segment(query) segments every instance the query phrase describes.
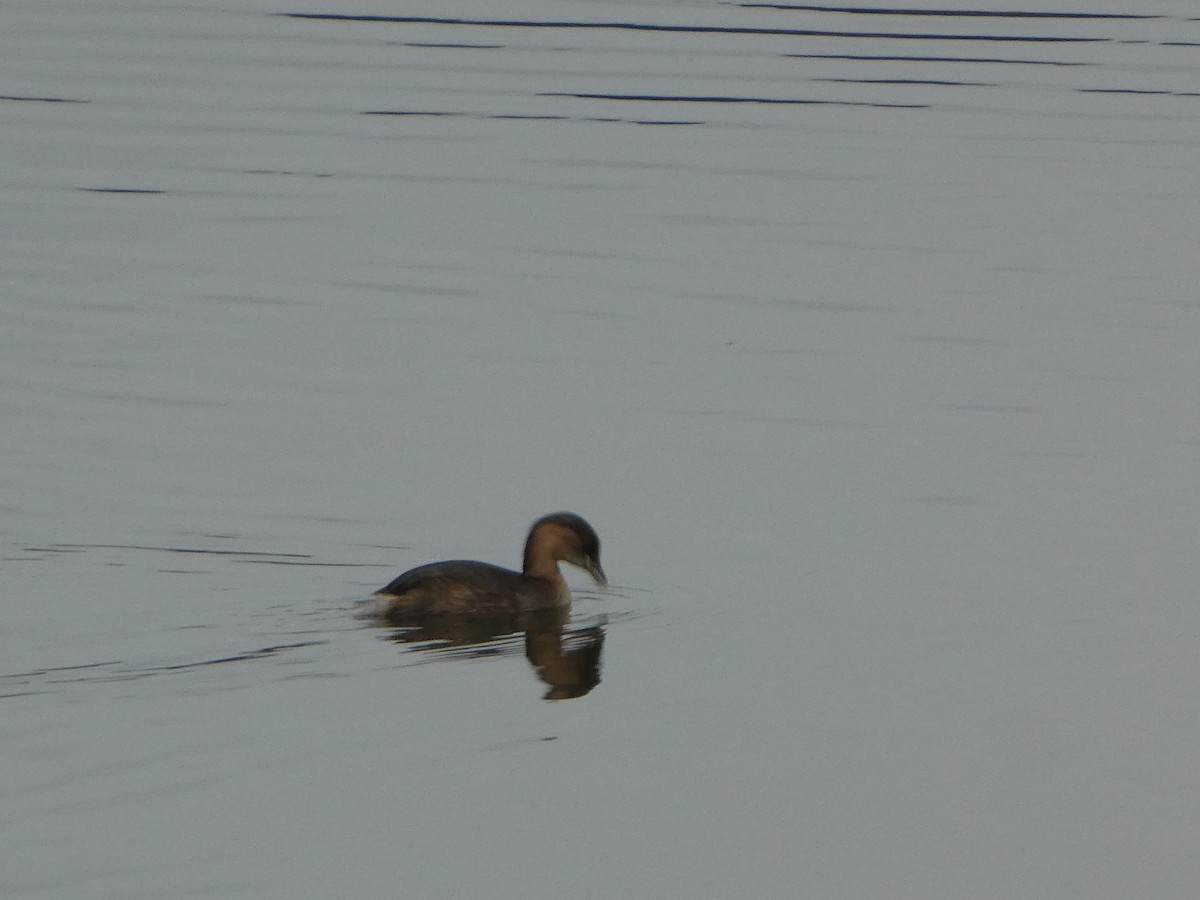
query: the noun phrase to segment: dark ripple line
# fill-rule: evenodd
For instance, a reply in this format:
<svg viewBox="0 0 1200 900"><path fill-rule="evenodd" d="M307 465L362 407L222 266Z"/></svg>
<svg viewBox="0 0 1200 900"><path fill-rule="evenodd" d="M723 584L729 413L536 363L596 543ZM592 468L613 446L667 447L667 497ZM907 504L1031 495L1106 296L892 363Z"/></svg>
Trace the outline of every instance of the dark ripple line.
<svg viewBox="0 0 1200 900"><path fill-rule="evenodd" d="M374 116L411 117L443 117L489 119L494 120L562 121L579 121L622 122L626 120L612 117L606 118L584 118L564 115L544 114L487 114L458 111L383 110L382 110L367 110L360 114Z"/></svg>
<svg viewBox="0 0 1200 900"><path fill-rule="evenodd" d="M768 3L738 3L739 8L760 8L795 11L827 12L872 15L894 15L932 17L1007 18L1084 20L1139 20L1168 18L1162 15L1130 14L1038 12L1034 11L960 10L919 8L845 7Z"/></svg>
<svg viewBox="0 0 1200 900"><path fill-rule="evenodd" d="M1109 38L1037 36L966 35L927 33L887 33L751 27L676 25L623 22L545 21L532 20L476 19L406 16L359 15L326 13L276 13L277 16L309 20L374 23L454 25L517 28L620 30L675 33L720 34L878 39L1010 42L1057 43L1094 43L1111 42Z"/></svg>
<svg viewBox="0 0 1200 900"><path fill-rule="evenodd" d="M165 194L166 190L156 189L111 188L78 187L78 190L86 192L106 194L147 195L156 195Z"/></svg>
<svg viewBox="0 0 1200 900"><path fill-rule="evenodd" d="M250 559L237 559L233 561L248 564L255 564L285 566L300 566L342 568L386 568L391 564L321 562L310 560L280 559L270 558L254 558Z"/></svg>
<svg viewBox="0 0 1200 900"><path fill-rule="evenodd" d="M1195 92L1185 92L1156 89L1135 89L1113 88L1076 88L1077 92L1083 93L1100 94L1137 95L1194 97L1200 95Z"/></svg>
<svg viewBox="0 0 1200 900"><path fill-rule="evenodd" d="M423 48L448 49L503 49L505 45L499 44L477 44L455 43L423 42L406 42L403 46Z"/></svg>
<svg viewBox="0 0 1200 900"><path fill-rule="evenodd" d="M445 117L508 121L560 121L611 124L660 125L700 125L705 123L701 121L689 120L644 120L615 117L576 116L545 114L489 114L458 111L382 110L368 110L362 112L363 115L401 117Z"/></svg>
<svg viewBox="0 0 1200 900"><path fill-rule="evenodd" d="M50 103L81 104L88 103L91 101L69 98L34 96L0 95L0 101L23 102Z"/></svg>
<svg viewBox="0 0 1200 900"><path fill-rule="evenodd" d="M1071 67L1099 65L1095 62L1022 59L1010 59L994 57L940 57L936 56L841 54L789 53L781 55L787 58L821 59L889 62L938 62L961 63L1038 65Z"/></svg>
<svg viewBox="0 0 1200 900"><path fill-rule="evenodd" d="M186 554L199 554L229 556L246 556L280 558L311 559L312 554L288 553L277 553L262 551L249 551L183 548L179 547L139 545L99 544L83 544L63 543L51 545L52 547L72 549L120 549L157 551Z"/></svg>
<svg viewBox="0 0 1200 900"><path fill-rule="evenodd" d="M847 78L814 78L813 82L832 83L912 86L964 86L995 87L1000 86L994 83L920 79L883 79Z"/></svg>
<svg viewBox="0 0 1200 900"><path fill-rule="evenodd" d="M317 640L270 646L223 657L209 659L188 663L159 666L145 669L133 670L124 674L140 676L199 668L233 662L254 660L270 657L285 651L319 646L330 643L326 640Z"/></svg>
<svg viewBox="0 0 1200 900"><path fill-rule="evenodd" d="M42 676L56 673L60 673L107 667L122 664L121 660L113 660L103 662L54 667L42 668L20 673L0 674L0 679L12 679Z"/></svg>
<svg viewBox="0 0 1200 900"><path fill-rule="evenodd" d="M920 109L929 108L929 104L916 104L786 98L766 98L723 96L651 95L589 93L545 92L537 96L643 102L671 102L725 104L796 105L821 105L908 109Z"/></svg>
<svg viewBox="0 0 1200 900"><path fill-rule="evenodd" d="M52 678L47 683L55 685L77 683L102 683L139 680L154 676L189 671L229 663L271 658L287 651L309 648L328 644L328 640L316 640L270 646L220 657L199 660L191 662L141 668L117 669L113 667L127 664L122 661L38 670L27 674L31 676L53 675L59 673L65 675L73 671L107 667L108 671L71 677Z"/></svg>

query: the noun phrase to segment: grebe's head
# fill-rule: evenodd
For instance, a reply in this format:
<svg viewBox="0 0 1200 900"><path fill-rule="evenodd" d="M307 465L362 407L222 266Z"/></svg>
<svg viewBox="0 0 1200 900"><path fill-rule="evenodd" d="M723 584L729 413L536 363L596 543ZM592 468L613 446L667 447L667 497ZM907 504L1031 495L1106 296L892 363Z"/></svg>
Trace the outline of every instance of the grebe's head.
<svg viewBox="0 0 1200 900"><path fill-rule="evenodd" d="M598 536L592 527L580 516L567 512L560 512L545 516L535 522L531 528L525 547L524 566L527 572L535 568L538 560L547 557L554 561L563 560L585 570L599 585L607 585L606 578L600 563L600 545Z"/></svg>

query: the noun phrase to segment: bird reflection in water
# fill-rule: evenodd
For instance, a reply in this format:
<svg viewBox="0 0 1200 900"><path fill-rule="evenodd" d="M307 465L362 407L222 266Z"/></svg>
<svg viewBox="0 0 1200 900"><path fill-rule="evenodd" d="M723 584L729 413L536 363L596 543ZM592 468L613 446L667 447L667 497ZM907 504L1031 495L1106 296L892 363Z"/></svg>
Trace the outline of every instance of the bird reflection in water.
<svg viewBox="0 0 1200 900"><path fill-rule="evenodd" d="M448 657L481 658L516 654L523 642L524 653L538 678L549 687L543 699L558 700L583 697L600 683L600 662L605 632L599 624L569 630L569 610L557 608L516 614L423 616L406 623L393 617L388 624L398 627L390 637L396 643L412 645L412 649Z"/></svg>

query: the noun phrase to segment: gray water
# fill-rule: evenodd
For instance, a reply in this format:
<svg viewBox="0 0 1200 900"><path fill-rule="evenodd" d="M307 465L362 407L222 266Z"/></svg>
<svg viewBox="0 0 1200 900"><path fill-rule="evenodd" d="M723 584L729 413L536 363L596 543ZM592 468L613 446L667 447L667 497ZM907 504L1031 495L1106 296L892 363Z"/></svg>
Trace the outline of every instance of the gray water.
<svg viewBox="0 0 1200 900"><path fill-rule="evenodd" d="M1187 2L1026 5L907 13L711 3L194 4L11 2L0 16L0 410L0 585L0 893L5 897L482 897L1193 898L1200 879L1198 505L1200 14ZM584 514L601 534L607 591L570 572L577 599L566 625L398 634L354 619L353 604L411 565L458 556L515 566L528 523L557 508Z"/></svg>

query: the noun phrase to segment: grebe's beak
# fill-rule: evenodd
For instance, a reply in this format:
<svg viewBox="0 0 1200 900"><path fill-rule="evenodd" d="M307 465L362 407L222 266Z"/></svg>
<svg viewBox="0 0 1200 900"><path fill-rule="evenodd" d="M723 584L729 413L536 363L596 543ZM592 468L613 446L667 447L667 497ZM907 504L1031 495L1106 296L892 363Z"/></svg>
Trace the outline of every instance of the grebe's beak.
<svg viewBox="0 0 1200 900"><path fill-rule="evenodd" d="M599 585L603 586L607 586L607 580L599 561L590 558L586 558L584 568Z"/></svg>

